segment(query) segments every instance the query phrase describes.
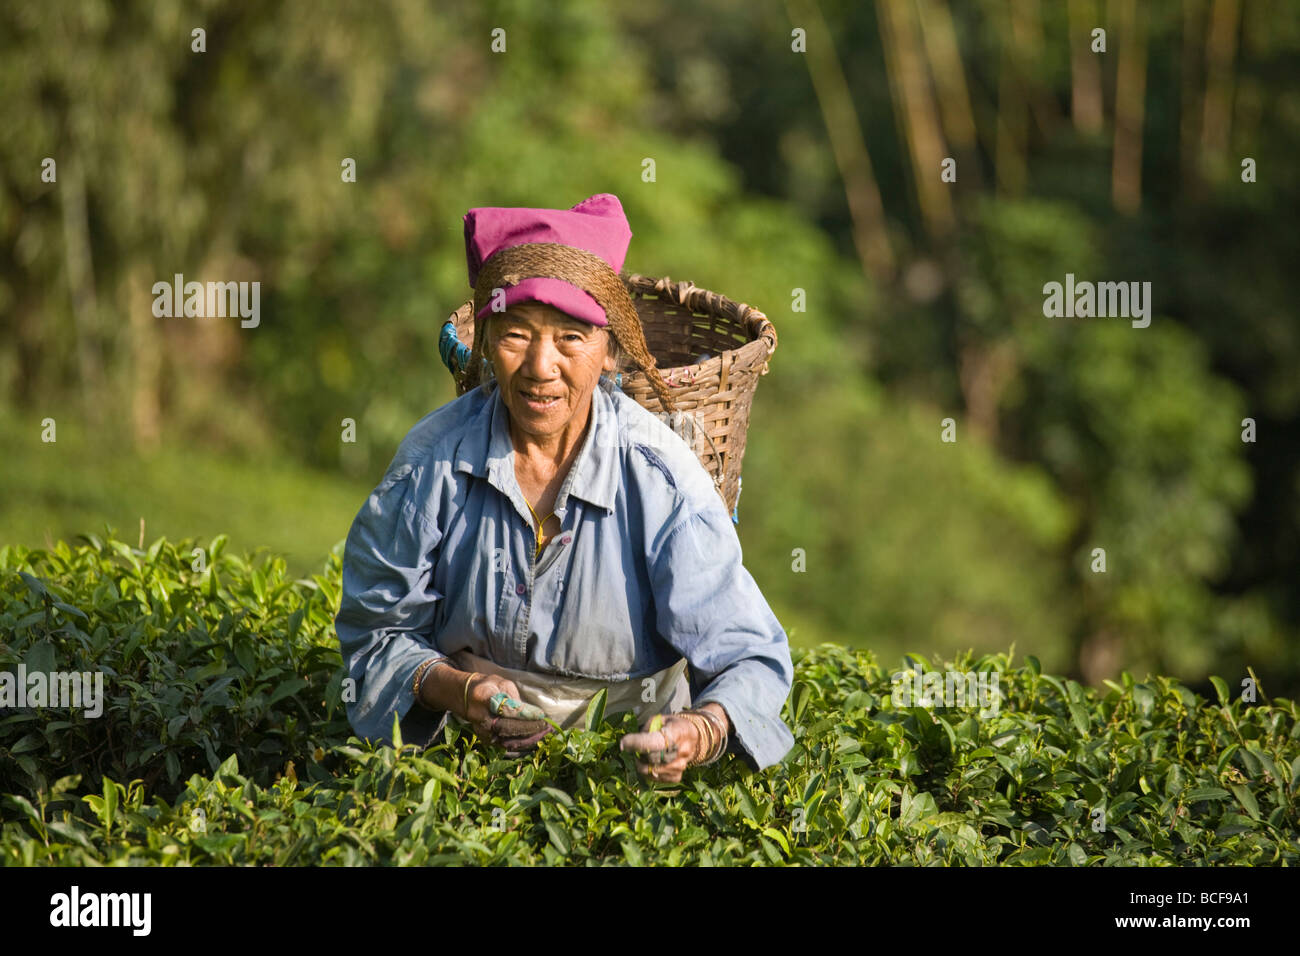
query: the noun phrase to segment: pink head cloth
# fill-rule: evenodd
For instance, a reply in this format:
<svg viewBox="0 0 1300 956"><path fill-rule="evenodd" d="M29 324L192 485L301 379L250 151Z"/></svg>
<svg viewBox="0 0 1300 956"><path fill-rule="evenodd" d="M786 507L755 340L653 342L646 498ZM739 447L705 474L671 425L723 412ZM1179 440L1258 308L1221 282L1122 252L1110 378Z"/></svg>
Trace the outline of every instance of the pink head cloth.
<svg viewBox="0 0 1300 956"><path fill-rule="evenodd" d="M622 269L632 234L618 197L608 192L589 197L568 210L518 207L480 207L470 209L464 217L469 283L474 286L483 263L501 249L527 243L544 242L559 243L581 249L601 257L616 274ZM547 277L532 277L505 288L505 308L524 301L536 301L550 305L575 318L596 326L606 326L608 321L604 310L589 293L564 280ZM478 319L491 313L491 304L476 313Z"/></svg>

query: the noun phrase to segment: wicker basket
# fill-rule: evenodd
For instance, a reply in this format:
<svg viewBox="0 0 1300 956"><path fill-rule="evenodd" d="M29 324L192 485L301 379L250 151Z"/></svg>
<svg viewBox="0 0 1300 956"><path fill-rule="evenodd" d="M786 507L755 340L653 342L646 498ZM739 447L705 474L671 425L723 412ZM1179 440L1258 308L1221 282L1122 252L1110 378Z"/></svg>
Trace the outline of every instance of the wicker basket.
<svg viewBox="0 0 1300 956"><path fill-rule="evenodd" d="M647 346L667 384L679 413L667 417L644 373L635 369L620 375L617 382L625 393L665 422L691 446L712 478L734 521L738 521L741 471L752 402L759 375L768 374L768 360L778 344L775 329L763 313L749 306L694 286L693 282L620 274L631 295L643 327ZM474 329L472 299L453 313L444 324L440 353L453 374L468 360Z"/></svg>

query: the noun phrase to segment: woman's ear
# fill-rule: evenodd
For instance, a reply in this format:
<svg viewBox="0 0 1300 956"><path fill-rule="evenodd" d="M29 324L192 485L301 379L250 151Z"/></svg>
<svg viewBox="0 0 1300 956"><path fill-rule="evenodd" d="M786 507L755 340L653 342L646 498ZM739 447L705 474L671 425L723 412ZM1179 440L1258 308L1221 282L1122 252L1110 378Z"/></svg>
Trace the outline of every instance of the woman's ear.
<svg viewBox="0 0 1300 956"><path fill-rule="evenodd" d="M612 332L606 329L607 343L606 354L602 366L603 370L610 373L615 373L618 369L618 359L616 353L618 350L617 341L614 337Z"/></svg>

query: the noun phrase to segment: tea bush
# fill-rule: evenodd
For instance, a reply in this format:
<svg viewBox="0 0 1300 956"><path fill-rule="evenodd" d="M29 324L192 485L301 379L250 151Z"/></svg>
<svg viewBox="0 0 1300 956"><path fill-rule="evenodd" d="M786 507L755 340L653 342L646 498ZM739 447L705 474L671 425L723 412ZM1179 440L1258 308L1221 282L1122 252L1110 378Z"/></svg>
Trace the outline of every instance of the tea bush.
<svg viewBox="0 0 1300 956"><path fill-rule="evenodd" d="M220 536L205 548L160 540L141 550L109 535L44 551L0 547L0 668L104 673L103 715L95 718L65 707L0 709L0 859L7 864L665 864L669 865L896 864L1300 864L1295 797L1300 781L1300 723L1292 700L1231 700L1227 683L1215 678L1217 702L1206 701L1173 679L1123 676L1103 693L1043 673L1034 657L1015 668L1010 654L958 657L946 667L996 674L1001 697L993 715L962 707L895 707L890 674L868 653L830 645L795 652L796 682L784 713L797 742L782 764L756 774L735 756L692 771L678 787L643 784L616 741L635 726L630 713L605 717L597 700L584 729L548 736L528 757L512 760L451 722L433 747L377 747L352 737L341 706L342 668L331 625L341 577L337 550L319 575L290 581L281 558L227 555ZM945 667L912 654L907 666L928 670Z"/></svg>

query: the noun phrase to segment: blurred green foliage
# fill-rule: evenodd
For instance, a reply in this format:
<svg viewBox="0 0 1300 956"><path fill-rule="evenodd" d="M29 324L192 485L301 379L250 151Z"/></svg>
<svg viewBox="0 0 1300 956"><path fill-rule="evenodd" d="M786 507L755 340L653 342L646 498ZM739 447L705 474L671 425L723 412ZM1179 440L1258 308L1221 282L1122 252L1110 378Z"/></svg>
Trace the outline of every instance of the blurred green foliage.
<svg viewBox="0 0 1300 956"><path fill-rule="evenodd" d="M568 206L598 191L620 195L634 232L628 270L688 280L764 310L781 340L755 399L739 513L746 562L797 644L837 640L893 654L1015 647L1085 681L1151 667L1193 682L1252 666L1276 692L1300 686L1300 392L1295 270L1297 181L1286 174L1300 134L1300 8L1245 5L1231 25L1234 58L1210 71L1206 41L1228 5L1140 4L1146 55L1140 210L1119 212L1113 199L1113 104L1126 100L1112 55L1099 59L1103 125L1090 132L1072 121L1068 5L1042 5L1033 30L1011 31L1002 3L921 3L926 31L951 19L976 139L962 148L951 232L939 232L916 196L921 180L891 64L900 38L882 30L871 4L820 4L869 154L898 268L894 277L871 276L856 257L854 223L808 57L826 57L813 29L807 58L790 52L791 28L807 5L708 0L616 6L594 2L329 5L208 0L188 6L95 0L78 5L7 5L0 16L0 435L0 542L33 544L112 526L182 537L229 533L240 548L271 547L303 574L336 544L411 424L455 394L435 348L441 321L469 297L460 217L473 205ZM1041 287L1071 272L1081 279L1151 280L1156 312L1145 330L1118 319L1044 319ZM193 280L260 280L262 321L153 318L149 287L179 273ZM1224 79L1231 82L1229 132L1181 128ZM1239 156L1258 160L1258 183L1240 182ZM40 441L44 418L58 421L59 442ZM1099 11L1119 52L1124 26ZM58 160L58 182L41 181L43 158ZM1257 420L1258 442L1240 441L1244 417ZM1092 572L1093 548L1106 549L1106 574ZM206 29L206 52L192 52L191 30ZM357 182L341 181L343 159L356 160ZM957 442L939 440L945 418L955 419ZM356 443L340 441L346 419L356 423Z"/></svg>
<svg viewBox="0 0 1300 956"><path fill-rule="evenodd" d="M153 541L159 536L180 537L187 533L208 540L224 535L242 552L268 548L284 559L291 574L304 575L319 567L322 556L341 543L351 519L371 489L369 483L309 468L289 458L248 458L207 447L167 442L151 453L125 455L120 441L79 427L76 415L53 413L60 425L56 444L44 444L29 425L0 410L0 442L10 452L0 457L0 525L7 541L52 546L57 540L74 541L81 535L115 529L123 539Z"/></svg>

